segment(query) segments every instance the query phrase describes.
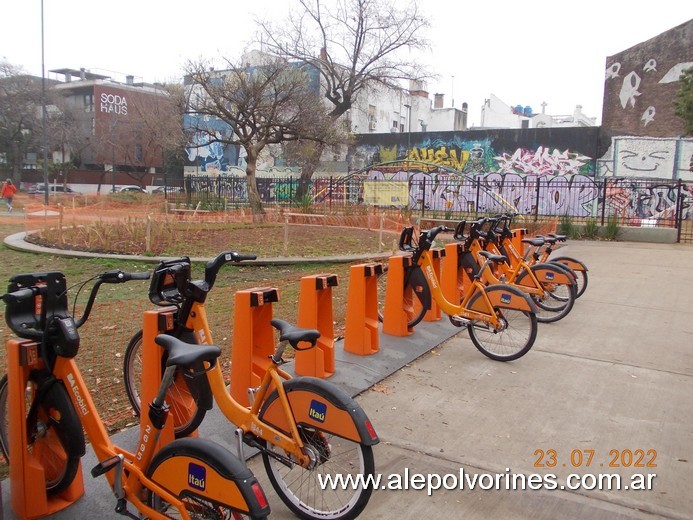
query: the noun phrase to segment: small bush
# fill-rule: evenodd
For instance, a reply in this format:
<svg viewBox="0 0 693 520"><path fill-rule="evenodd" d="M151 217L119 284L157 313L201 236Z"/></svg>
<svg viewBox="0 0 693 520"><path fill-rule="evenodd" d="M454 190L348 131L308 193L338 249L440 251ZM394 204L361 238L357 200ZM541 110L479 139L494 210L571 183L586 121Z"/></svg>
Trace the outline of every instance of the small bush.
<svg viewBox="0 0 693 520"><path fill-rule="evenodd" d="M597 238L599 234L599 227L598 222L594 219L588 219L585 224L584 229L584 237L588 239L592 239L592 240Z"/></svg>
<svg viewBox="0 0 693 520"><path fill-rule="evenodd" d="M566 236L571 239L580 239L581 235L579 230L573 222L572 217L568 215L564 215L560 217L558 228L558 233Z"/></svg>
<svg viewBox="0 0 693 520"><path fill-rule="evenodd" d="M619 225L619 221L618 217L612 215L607 218L606 225L604 229L604 237L608 240L618 240L621 233L621 229Z"/></svg>

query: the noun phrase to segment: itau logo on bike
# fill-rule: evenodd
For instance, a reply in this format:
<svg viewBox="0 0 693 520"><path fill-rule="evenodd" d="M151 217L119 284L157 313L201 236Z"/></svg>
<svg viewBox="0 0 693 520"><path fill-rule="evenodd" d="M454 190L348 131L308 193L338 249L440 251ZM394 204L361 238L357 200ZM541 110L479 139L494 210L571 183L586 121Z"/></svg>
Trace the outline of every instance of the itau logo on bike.
<svg viewBox="0 0 693 520"><path fill-rule="evenodd" d="M190 487L199 490L204 491L206 487L206 468L197 464L190 462L188 468L188 483Z"/></svg>

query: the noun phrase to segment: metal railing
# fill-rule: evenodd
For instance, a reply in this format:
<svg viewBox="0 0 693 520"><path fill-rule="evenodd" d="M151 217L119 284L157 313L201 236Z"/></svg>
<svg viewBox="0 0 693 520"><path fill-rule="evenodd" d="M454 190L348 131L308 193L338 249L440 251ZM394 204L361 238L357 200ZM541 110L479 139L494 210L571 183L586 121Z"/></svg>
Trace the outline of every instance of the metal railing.
<svg viewBox="0 0 693 520"><path fill-rule="evenodd" d="M585 175L543 177L530 175L520 180L507 178L497 173L472 176L416 174L401 180L369 179L365 176L321 177L312 179L308 196L298 200L299 179L290 177L263 177L257 179L257 188L264 205L271 206L287 206L293 209L324 213L344 211L357 206L387 209L399 209L424 218L442 218L453 219L507 211L513 211L538 220L548 217L562 217L576 223L595 222L603 227L611 219L616 219L620 225L681 228L682 221L693 220L691 205L693 186L678 180L615 178L595 178ZM248 206L247 179L239 176L187 177L184 182L167 190L167 201L178 206L203 210L223 210Z"/></svg>

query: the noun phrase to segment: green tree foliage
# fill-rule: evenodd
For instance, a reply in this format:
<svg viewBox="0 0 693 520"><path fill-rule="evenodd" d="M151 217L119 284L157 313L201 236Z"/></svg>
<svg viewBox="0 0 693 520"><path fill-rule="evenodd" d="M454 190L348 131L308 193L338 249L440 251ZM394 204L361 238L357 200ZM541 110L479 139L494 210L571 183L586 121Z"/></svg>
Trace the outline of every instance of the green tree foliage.
<svg viewBox="0 0 693 520"><path fill-rule="evenodd" d="M675 107L675 114L683 119L686 135L689 136L693 135L693 67L689 67L688 69L684 70L680 77L680 86L674 101Z"/></svg>

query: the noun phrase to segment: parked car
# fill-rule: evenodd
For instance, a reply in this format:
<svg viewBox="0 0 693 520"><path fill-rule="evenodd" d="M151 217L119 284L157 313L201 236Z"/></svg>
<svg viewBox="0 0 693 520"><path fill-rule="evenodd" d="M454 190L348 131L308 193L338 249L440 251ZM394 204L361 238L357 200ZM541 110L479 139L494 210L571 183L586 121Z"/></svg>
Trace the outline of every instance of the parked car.
<svg viewBox="0 0 693 520"><path fill-rule="evenodd" d="M148 193L147 190L136 185L126 185L128 186L123 186L114 190L118 193L129 192L144 193Z"/></svg>
<svg viewBox="0 0 693 520"><path fill-rule="evenodd" d="M152 193L184 193L184 189L182 187L168 186L158 186L152 190Z"/></svg>
<svg viewBox="0 0 693 520"><path fill-rule="evenodd" d="M80 193L68 187L70 186L48 184L48 190L49 194L59 194L80 195ZM45 184L37 184L31 186L27 192L29 195L36 194L45 194Z"/></svg>

